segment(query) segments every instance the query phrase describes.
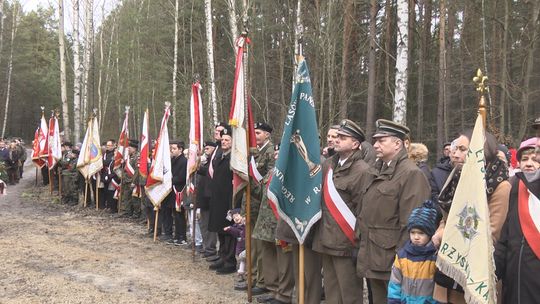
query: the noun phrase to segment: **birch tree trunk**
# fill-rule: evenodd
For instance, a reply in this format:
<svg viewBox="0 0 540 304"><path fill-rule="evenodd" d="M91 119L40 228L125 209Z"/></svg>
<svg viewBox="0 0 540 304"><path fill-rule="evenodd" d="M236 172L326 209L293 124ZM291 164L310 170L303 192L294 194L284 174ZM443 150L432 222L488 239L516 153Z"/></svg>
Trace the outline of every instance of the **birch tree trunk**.
<svg viewBox="0 0 540 304"><path fill-rule="evenodd" d="M378 9L378 0L370 0L370 9L369 32L369 40L368 63L368 85L367 98L366 121L366 134L368 139L373 134L376 108L375 98L376 90L376 50L377 28L376 26Z"/></svg>
<svg viewBox="0 0 540 304"><path fill-rule="evenodd" d="M98 97L98 114L99 130L101 134L103 122L103 110L102 105L103 107L102 85L102 81L104 61L103 40L103 28L99 34L99 56L100 54L99 60L98 83L98 91L97 89ZM101 15L104 19L104 12L105 0L101 7Z"/></svg>
<svg viewBox="0 0 540 304"><path fill-rule="evenodd" d="M14 43L17 29L18 21L17 22L18 14L18 10L19 8L16 1L13 6L13 10L11 38L10 55L8 65L7 86L6 93L6 97L4 117L1 137L4 138L5 136L6 127L7 123L9 106L10 98L11 82L13 66L13 57Z"/></svg>
<svg viewBox="0 0 540 304"><path fill-rule="evenodd" d="M176 110L177 108L176 103L177 105L177 81L178 59L178 37L179 29L178 25L179 15L179 0L175 0L175 9L174 20L175 24L174 43L174 56L173 61L172 90L172 106L173 116L172 114L173 128L172 132L173 134L173 138L177 138L177 118L178 114Z"/></svg>
<svg viewBox="0 0 540 304"><path fill-rule="evenodd" d="M60 67L60 77L61 93L62 111L62 115L64 130L64 135L66 140L71 140L71 132L69 118L69 109L67 97L66 67L65 52L65 46L64 23L64 7L63 0L58 0L59 8L59 27L58 31L59 45Z"/></svg>
<svg viewBox="0 0 540 304"><path fill-rule="evenodd" d="M439 69L438 73L439 83L438 95L437 114L437 155L441 155L443 142L444 142L444 112L446 93L446 40L445 36L446 28L446 0L441 0L440 3L439 34Z"/></svg>
<svg viewBox="0 0 540 304"><path fill-rule="evenodd" d="M81 86L82 68L80 60L80 48L79 25L79 7L80 3L79 0L73 0L73 44L74 84L73 88L74 90L73 111L74 113L74 136L75 143L81 142L80 138L81 134L81 127L82 123L81 118Z"/></svg>
<svg viewBox="0 0 540 304"><path fill-rule="evenodd" d="M89 77L91 60L90 56L92 52L93 46L93 0L86 0L85 21L85 43L83 63L82 99L83 101L83 117L87 117L87 112L89 105L88 100L89 102L90 82Z"/></svg>
<svg viewBox="0 0 540 304"><path fill-rule="evenodd" d="M239 36L237 23L236 13L236 9L235 0L227 0L228 8L229 20L230 32L231 30L232 41L233 53L236 53L235 41L238 37Z"/></svg>
<svg viewBox="0 0 540 304"><path fill-rule="evenodd" d="M2 54L3 48L3 41L4 23L4 0L0 0L0 54ZM1 61L1 55L0 57L0 63Z"/></svg>
<svg viewBox="0 0 540 304"><path fill-rule="evenodd" d="M505 107L507 92L507 56L509 24L509 0L504 0L504 10L503 39L501 49L502 50L501 55L502 59L501 68L501 87L499 107L500 120L499 123L499 129L502 134L505 134Z"/></svg>
<svg viewBox="0 0 540 304"><path fill-rule="evenodd" d="M397 0L397 26L398 30L397 41L396 68L395 91L393 113L393 121L406 125L407 97L407 84L408 46L408 0Z"/></svg>
<svg viewBox="0 0 540 304"><path fill-rule="evenodd" d="M214 65L213 43L212 24L212 15L211 0L205 0L205 14L206 40L206 44L208 69L208 73L210 88L210 104L212 111L212 116L213 124L217 126L218 120L217 115L216 90L215 86Z"/></svg>

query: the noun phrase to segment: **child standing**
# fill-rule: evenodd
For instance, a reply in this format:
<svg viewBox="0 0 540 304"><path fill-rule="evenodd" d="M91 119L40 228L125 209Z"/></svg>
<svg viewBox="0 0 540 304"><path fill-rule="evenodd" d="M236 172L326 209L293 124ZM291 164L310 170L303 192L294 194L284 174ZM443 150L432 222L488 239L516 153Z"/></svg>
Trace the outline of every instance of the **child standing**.
<svg viewBox="0 0 540 304"><path fill-rule="evenodd" d="M230 226L224 228L224 231L230 234L237 239L235 251L236 256L238 263L238 268L237 272L239 277L239 281L243 281L245 272L245 261L246 257L245 248L245 219L240 213L240 208L231 210L232 217L234 224Z"/></svg>
<svg viewBox="0 0 540 304"><path fill-rule="evenodd" d="M436 262L437 250L431 241L431 239L437 227L438 212L432 201L425 201L422 206L413 210L408 220L407 228L411 239L398 251L393 265L388 288L388 303L437 303L432 297L434 285L434 276L436 268Z"/></svg>

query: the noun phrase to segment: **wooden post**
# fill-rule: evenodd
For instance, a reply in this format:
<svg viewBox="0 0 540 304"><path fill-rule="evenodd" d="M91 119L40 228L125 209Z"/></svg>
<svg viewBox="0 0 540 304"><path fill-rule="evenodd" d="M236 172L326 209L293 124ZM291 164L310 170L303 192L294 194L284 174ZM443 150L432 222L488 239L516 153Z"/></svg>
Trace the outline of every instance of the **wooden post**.
<svg viewBox="0 0 540 304"><path fill-rule="evenodd" d="M51 169L49 168L48 168L49 184L50 191L50 195L52 195L53 189L53 182L51 173Z"/></svg>
<svg viewBox="0 0 540 304"><path fill-rule="evenodd" d="M154 231L154 235L153 239L155 243L157 240L158 223L159 211L159 207L155 207L155 216Z"/></svg>
<svg viewBox="0 0 540 304"><path fill-rule="evenodd" d="M97 174L95 190L95 196L96 210L99 210L99 191L100 175L99 173L95 173Z"/></svg>
<svg viewBox="0 0 540 304"><path fill-rule="evenodd" d="M300 304L304 304L304 300L305 292L304 290L305 288L304 284L305 278L304 272L305 274L304 267L304 245L300 243L299 248L299 277L298 298L298 303Z"/></svg>
<svg viewBox="0 0 540 304"><path fill-rule="evenodd" d="M87 207L87 203L88 187L88 179L85 179L85 192L83 206L85 208Z"/></svg>

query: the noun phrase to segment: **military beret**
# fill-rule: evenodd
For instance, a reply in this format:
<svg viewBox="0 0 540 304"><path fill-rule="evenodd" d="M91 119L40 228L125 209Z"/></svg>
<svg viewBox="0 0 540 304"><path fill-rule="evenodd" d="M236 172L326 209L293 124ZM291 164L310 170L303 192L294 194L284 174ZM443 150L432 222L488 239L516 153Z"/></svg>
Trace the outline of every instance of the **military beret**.
<svg viewBox="0 0 540 304"><path fill-rule="evenodd" d="M411 130L407 127L392 121L384 119L380 119L376 121L376 128L377 128L376 132L373 136L373 138L385 137L390 136L394 136L399 138L403 140L407 138Z"/></svg>
<svg viewBox="0 0 540 304"><path fill-rule="evenodd" d="M232 137L232 130L230 126L228 125L227 124L221 132L220 131L220 136L228 135Z"/></svg>
<svg viewBox="0 0 540 304"><path fill-rule="evenodd" d="M216 147L217 145L217 143L212 141L208 141L204 142L204 147L209 146Z"/></svg>
<svg viewBox="0 0 540 304"><path fill-rule="evenodd" d="M129 139L129 146L134 148L138 148L139 142L137 139Z"/></svg>
<svg viewBox="0 0 540 304"><path fill-rule="evenodd" d="M214 128L220 127L224 127L224 128L228 126L228 124L224 122L220 122L214 126L216 127Z"/></svg>
<svg viewBox="0 0 540 304"><path fill-rule="evenodd" d="M349 119L345 119L340 122L339 128L337 132L340 136L341 135L352 137L359 141L359 142L363 142L365 139L365 134L363 130L355 123Z"/></svg>
<svg viewBox="0 0 540 304"><path fill-rule="evenodd" d="M450 142L446 142L443 144L443 148L447 146L451 146L452 143Z"/></svg>
<svg viewBox="0 0 540 304"><path fill-rule="evenodd" d="M258 122L254 124L254 129L258 129L271 133L273 129L269 124L262 122Z"/></svg>
<svg viewBox="0 0 540 304"><path fill-rule="evenodd" d="M66 141L66 142L63 143L62 146L71 147L73 146L71 142Z"/></svg>

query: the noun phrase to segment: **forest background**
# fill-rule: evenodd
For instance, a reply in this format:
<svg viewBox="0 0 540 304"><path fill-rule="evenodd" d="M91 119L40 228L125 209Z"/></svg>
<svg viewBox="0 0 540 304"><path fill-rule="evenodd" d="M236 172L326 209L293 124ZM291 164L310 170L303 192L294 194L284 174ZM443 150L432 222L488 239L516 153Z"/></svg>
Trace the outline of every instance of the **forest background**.
<svg viewBox="0 0 540 304"><path fill-rule="evenodd" d="M234 40L247 27L251 41L248 59L250 91L256 121L268 121L274 128L274 142L280 138L292 88L298 0L100 0L69 0L69 7L80 9L71 13L69 24L63 25L64 17L59 15L59 0L26 12L18 1L0 0L0 113L4 136L19 136L31 141L41 113L40 106L44 106L48 118L52 109L60 110L61 126L70 141L80 142L91 110L97 107L102 139L118 138L126 105L130 105L130 137L139 137L144 109L150 108L150 134L156 136L165 101L173 102L172 137L187 140L189 124L189 103L192 81L199 74L203 90L207 139L211 139L213 118L209 54L213 58L216 116L219 121L227 121L234 78ZM392 119L396 79L396 54L399 41L406 41L407 74L406 123L411 130L413 142L424 142L432 152L431 163L435 160L443 142L453 139L457 132L472 127L478 106L478 96L472 78L480 67L489 78L488 125L500 141L515 146L524 138L532 135L528 126L540 113L539 26L540 0L302 0L300 13L303 32L303 53L310 68L313 91L321 134L344 117L356 121L371 135L377 118ZM62 98L60 49L65 51L65 92ZM403 12L403 2L407 10L407 33L400 31L398 15ZM102 12L102 19L96 22L96 12ZM114 7L105 14L105 5L110 6Z"/></svg>

